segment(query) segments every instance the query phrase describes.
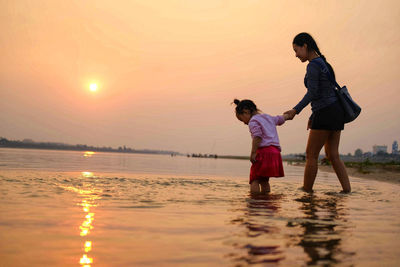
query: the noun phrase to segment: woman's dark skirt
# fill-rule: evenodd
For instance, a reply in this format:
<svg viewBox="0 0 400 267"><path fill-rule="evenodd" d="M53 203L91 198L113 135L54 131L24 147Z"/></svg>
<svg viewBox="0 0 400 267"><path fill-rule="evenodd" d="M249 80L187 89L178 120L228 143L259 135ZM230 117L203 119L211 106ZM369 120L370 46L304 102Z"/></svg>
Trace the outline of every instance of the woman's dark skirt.
<svg viewBox="0 0 400 267"><path fill-rule="evenodd" d="M326 130L336 131L344 129L344 111L339 101L337 101L332 104L326 107L316 111L312 114L311 118L312 122L311 125L311 129Z"/></svg>

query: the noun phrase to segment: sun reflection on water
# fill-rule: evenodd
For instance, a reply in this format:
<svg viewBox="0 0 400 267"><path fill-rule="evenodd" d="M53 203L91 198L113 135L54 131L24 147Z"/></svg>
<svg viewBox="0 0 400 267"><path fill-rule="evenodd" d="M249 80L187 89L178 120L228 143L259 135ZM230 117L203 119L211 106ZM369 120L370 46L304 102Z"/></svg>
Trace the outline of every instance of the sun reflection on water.
<svg viewBox="0 0 400 267"><path fill-rule="evenodd" d="M91 172L85 172L87 171L81 173L83 177L89 178L94 177L93 173Z"/></svg>
<svg viewBox="0 0 400 267"><path fill-rule="evenodd" d="M84 249L86 253L90 251L91 251L92 247L92 242L90 241L86 241L84 247Z"/></svg>
<svg viewBox="0 0 400 267"><path fill-rule="evenodd" d="M90 267L93 262L93 259L86 256L88 255L84 254L80 260L80 264L84 266L82 267Z"/></svg>
<svg viewBox="0 0 400 267"><path fill-rule="evenodd" d="M83 156L86 157L90 157L96 153L92 151L85 151Z"/></svg>
<svg viewBox="0 0 400 267"><path fill-rule="evenodd" d="M79 261L80 265L84 267L91 267L93 263L93 257L90 257L89 252L93 251L92 250L92 241L87 240L88 235L90 234L94 227L93 225L95 214L93 210L97 206L96 201L102 198L98 195L103 191L96 188L91 183L87 183L83 182L81 187L69 186L61 186L65 189L77 193L81 199L77 204L82 207L83 212L85 213L84 220L79 227L80 231L79 235L86 238L83 245L83 254ZM81 175L84 179L89 178L95 178L93 172L81 172Z"/></svg>
<svg viewBox="0 0 400 267"><path fill-rule="evenodd" d="M79 192L83 197L82 201L78 204L83 207L82 208L85 213L86 213L85 218L80 227L79 226L80 232L80 236L84 237L88 236L93 228L93 224L94 218L95 213L90 210L97 206L95 201L101 198L97 194L100 190L94 188L90 188ZM88 254L92 249L92 241L85 241L84 246L84 253L80 259L80 264L86 267L90 267L93 262L93 258L88 256ZM86 178L91 178L95 175L91 172L82 172L82 176Z"/></svg>

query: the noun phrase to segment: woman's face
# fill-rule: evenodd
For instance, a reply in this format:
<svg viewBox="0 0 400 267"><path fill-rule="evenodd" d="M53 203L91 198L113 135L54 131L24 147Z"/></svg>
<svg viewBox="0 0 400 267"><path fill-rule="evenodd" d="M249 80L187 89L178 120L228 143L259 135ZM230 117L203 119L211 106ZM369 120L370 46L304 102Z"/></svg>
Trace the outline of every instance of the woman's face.
<svg viewBox="0 0 400 267"><path fill-rule="evenodd" d="M295 44L293 44L293 48L295 52L295 56L301 60L301 62L304 62L308 60L308 55L307 44L302 45L304 46L299 46Z"/></svg>

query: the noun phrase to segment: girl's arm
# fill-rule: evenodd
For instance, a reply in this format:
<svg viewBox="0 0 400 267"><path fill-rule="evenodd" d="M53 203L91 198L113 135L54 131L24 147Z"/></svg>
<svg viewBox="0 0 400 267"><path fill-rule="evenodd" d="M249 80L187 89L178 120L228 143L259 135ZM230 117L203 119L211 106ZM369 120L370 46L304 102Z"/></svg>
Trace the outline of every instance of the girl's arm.
<svg viewBox="0 0 400 267"><path fill-rule="evenodd" d="M252 148L250 157L250 161L253 163L257 162L256 161L256 153L259 146L262 140L261 137L255 136L253 139L252 144Z"/></svg>
<svg viewBox="0 0 400 267"><path fill-rule="evenodd" d="M275 123L275 125L281 125L285 123L285 122L289 117L289 115L287 114L282 114L284 115L279 115L274 117Z"/></svg>

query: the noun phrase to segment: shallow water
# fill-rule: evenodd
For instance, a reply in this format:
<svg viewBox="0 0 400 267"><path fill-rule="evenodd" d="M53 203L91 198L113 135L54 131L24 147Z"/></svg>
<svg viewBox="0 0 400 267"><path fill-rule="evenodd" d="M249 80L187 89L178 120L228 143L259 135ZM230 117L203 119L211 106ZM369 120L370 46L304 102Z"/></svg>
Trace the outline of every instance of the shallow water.
<svg viewBox="0 0 400 267"><path fill-rule="evenodd" d="M152 155L104 153L91 154L80 152L13 149L0 149L0 266L249 266L400 266L400 186L383 182L351 178L353 194L339 194L340 186L334 174L320 172L316 180L315 193L311 195L298 190L302 183L302 167L285 166L286 177L271 180L272 193L265 196L253 197L248 194L248 176L249 162L240 160L206 159Z"/></svg>

